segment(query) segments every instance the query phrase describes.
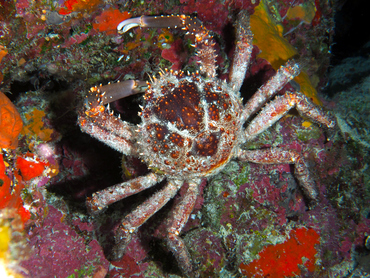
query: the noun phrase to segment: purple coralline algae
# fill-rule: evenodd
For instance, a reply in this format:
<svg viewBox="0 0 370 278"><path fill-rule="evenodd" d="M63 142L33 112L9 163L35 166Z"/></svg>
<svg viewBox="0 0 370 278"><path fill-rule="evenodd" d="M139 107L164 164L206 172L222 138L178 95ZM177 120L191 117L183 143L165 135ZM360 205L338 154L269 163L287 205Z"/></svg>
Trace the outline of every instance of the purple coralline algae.
<svg viewBox="0 0 370 278"><path fill-rule="evenodd" d="M52 206L48 206L45 210L46 217L44 218L43 223L38 226L34 227L28 231L29 244L32 248L29 255L29 258L21 262L21 267L27 270L23 275L26 277L84 277L91 276L95 273L104 271L107 274L109 263L105 258L103 251L96 239L88 239L87 235L92 232L91 224L87 225L79 221L69 222L61 211Z"/></svg>

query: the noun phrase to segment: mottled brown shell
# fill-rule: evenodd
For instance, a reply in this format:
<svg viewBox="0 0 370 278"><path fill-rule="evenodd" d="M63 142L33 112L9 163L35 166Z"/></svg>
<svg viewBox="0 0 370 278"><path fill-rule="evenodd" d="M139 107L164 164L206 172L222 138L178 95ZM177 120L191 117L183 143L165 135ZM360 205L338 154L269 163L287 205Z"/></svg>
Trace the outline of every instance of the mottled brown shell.
<svg viewBox="0 0 370 278"><path fill-rule="evenodd" d="M146 92L145 96L146 104L142 112L143 125L140 130L143 140L142 156L151 162L150 167L171 175L207 176L222 169L222 165L229 161L237 144L241 128L241 124L239 120L242 107L238 96L230 94L231 90L226 83L215 80L204 80L198 73L186 77L183 73L175 74L167 72L157 79Z"/></svg>

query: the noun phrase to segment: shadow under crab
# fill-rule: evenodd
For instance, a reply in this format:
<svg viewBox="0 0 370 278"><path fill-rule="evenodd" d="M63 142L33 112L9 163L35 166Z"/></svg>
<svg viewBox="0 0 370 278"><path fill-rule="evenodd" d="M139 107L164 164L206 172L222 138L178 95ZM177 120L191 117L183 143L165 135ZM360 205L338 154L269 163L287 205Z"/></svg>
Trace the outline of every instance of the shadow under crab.
<svg viewBox="0 0 370 278"><path fill-rule="evenodd" d="M336 124L333 118L298 92L289 92L275 98L265 105L276 93L299 73L299 65L293 62L289 62L280 68L276 74L254 94L244 107L239 92L250 62L252 47L252 35L249 29L248 18L246 12L241 12L236 23L237 39L233 61L228 82L217 79L216 71L214 43L209 32L198 19L183 15L175 16L144 16L126 20L118 25L118 30L123 33L134 27L156 27L181 28L194 36L201 72L188 73L165 70L161 72L159 77L147 82L133 80L92 88L86 105L79 116L79 124L82 130L124 154L138 157L148 164L151 170L149 174L118 184L93 194L87 201L87 206L92 213L98 212L110 204L149 188L166 179L166 183L163 187L126 216L117 230L115 239L116 243L113 256L119 258L124 254L125 249L140 226L172 199L184 184L188 185L186 193L175 207L170 219L165 238L167 245L174 255L184 275L189 276L198 276L188 251L180 235L193 209L200 190L201 181L220 172L231 159L268 164L293 164L295 168L295 175L308 199L316 202L318 194L306 163L301 154L295 151L276 148L249 150L241 150L241 145L267 129L294 107L302 115L329 128L333 128ZM142 123L135 126L114 116L105 106L111 102L144 91L145 104L140 113ZM264 109L250 121L264 104ZM247 128L243 127L248 120Z"/></svg>

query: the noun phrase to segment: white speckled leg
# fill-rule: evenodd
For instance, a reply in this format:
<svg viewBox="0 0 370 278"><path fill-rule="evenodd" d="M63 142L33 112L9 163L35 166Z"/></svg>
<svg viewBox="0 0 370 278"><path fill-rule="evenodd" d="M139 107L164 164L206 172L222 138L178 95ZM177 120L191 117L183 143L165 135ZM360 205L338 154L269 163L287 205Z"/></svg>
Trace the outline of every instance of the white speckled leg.
<svg viewBox="0 0 370 278"><path fill-rule="evenodd" d="M330 114L326 112L322 109L314 104L304 95L300 93L287 93L282 96L279 96L275 99L266 105L263 109L251 122L246 129L245 133L247 140L250 140L268 128L275 123L291 109L291 108L296 107L297 111L303 116L307 117L314 122L322 124L329 128L334 128L335 124L335 120Z"/></svg>
<svg viewBox="0 0 370 278"><path fill-rule="evenodd" d="M251 54L253 49L253 43L252 45L253 36L250 30L249 23L249 18L245 10L238 15L238 19L235 25L237 31L235 51L232 65L230 70L229 79L230 86L235 87L235 91L239 91L243 83L247 69L249 68Z"/></svg>
<svg viewBox="0 0 370 278"><path fill-rule="evenodd" d="M155 193L143 203L141 204L134 210L127 215L120 226L117 230L116 239L116 245L113 251L114 258L118 258L122 257L127 246L131 242L132 234L136 232L139 227L144 223L153 215L158 211L171 199L175 196L177 192L181 187L183 183L178 181L169 181L161 190Z"/></svg>
<svg viewBox="0 0 370 278"><path fill-rule="evenodd" d="M118 184L94 193L91 198L88 198L86 203L88 210L92 213L98 212L107 206L111 204L127 197L135 194L151 187L160 182L164 179L164 176L153 173L149 173L148 175L129 180L129 181Z"/></svg>
<svg viewBox="0 0 370 278"><path fill-rule="evenodd" d="M98 112L93 116L89 116L85 113L81 112L78 118L78 122L82 131L87 133L93 137L106 144L116 150L124 154L129 155L135 155L137 150L134 144L131 139L136 137L135 127L129 123L121 121L120 119L112 115L108 111L103 110L102 112Z"/></svg>
<svg viewBox="0 0 370 278"><path fill-rule="evenodd" d="M199 185L202 181L200 180L189 182L188 189L186 193L181 201L175 208L172 215L172 219L169 221L170 225L168 229L168 233L166 239L167 245L174 255L178 261L178 265L181 269L184 274L188 277L193 277L197 276L194 270L192 262L191 257L183 241L180 236L181 232L188 220L194 208L197 197L199 193Z"/></svg>
<svg viewBox="0 0 370 278"><path fill-rule="evenodd" d="M260 164L294 164L295 170L294 176L295 175L299 181L303 189L306 196L313 200L317 200L318 194L315 188L315 184L309 173L308 167L306 163L301 155L295 151L291 150L286 150L279 148L269 148L271 149L251 150L239 150L238 158L243 161L247 161Z"/></svg>
<svg viewBox="0 0 370 278"><path fill-rule="evenodd" d="M272 78L265 84L259 88L259 89L247 103L244 108L243 115L243 120L247 120L250 116L256 113L264 104L267 101L271 98L289 82L296 76L299 74L299 65L291 61L286 64L286 65L282 66Z"/></svg>

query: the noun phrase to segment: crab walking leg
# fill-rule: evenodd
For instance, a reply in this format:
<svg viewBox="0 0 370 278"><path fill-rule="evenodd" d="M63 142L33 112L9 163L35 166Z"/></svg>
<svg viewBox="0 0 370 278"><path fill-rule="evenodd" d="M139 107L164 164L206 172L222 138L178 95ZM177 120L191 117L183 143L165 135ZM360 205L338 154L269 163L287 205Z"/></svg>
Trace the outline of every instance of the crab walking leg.
<svg viewBox="0 0 370 278"><path fill-rule="evenodd" d="M317 200L318 194L315 188L315 184L311 177L309 172L308 167L302 156L295 151L291 150L285 150L278 148L270 148L272 149L250 150L239 150L238 154L238 158L243 161L247 161L260 164L294 164L295 169L295 173L294 173L302 187L306 196L313 200Z"/></svg>
<svg viewBox="0 0 370 278"><path fill-rule="evenodd" d="M243 83L246 72L249 67L251 54L252 52L253 46L252 44L253 36L250 30L249 23L249 19L246 12L240 12L238 18L236 26L237 34L236 38L237 43L235 47L235 52L229 76L230 84L238 93Z"/></svg>
<svg viewBox="0 0 370 278"><path fill-rule="evenodd" d="M259 89L247 103L244 107L242 120L247 120L250 116L254 114L261 108L263 104L271 98L289 82L296 76L300 73L298 64L294 63L293 61L289 61L286 65L280 67L276 74L264 85L259 88Z"/></svg>
<svg viewBox="0 0 370 278"><path fill-rule="evenodd" d="M122 34L135 27L167 28L181 28L189 34L195 35L195 43L193 46L197 48L197 56L199 57L200 71L210 77L216 77L216 60L217 56L215 53L214 47L215 43L213 42L212 37L207 29L203 26L202 22L195 17L192 17L184 15L170 15L166 16L143 16L135 18L131 18L123 21L117 27L118 32Z"/></svg>
<svg viewBox="0 0 370 278"><path fill-rule="evenodd" d="M246 129L245 134L248 141L253 138L259 134L264 131L276 122L290 110L291 108L296 107L297 111L303 116L307 117L314 122L323 124L332 129L335 125L335 120L331 115L312 103L307 97L300 93L287 93L282 96L279 96L275 99L266 105L263 109L251 122Z"/></svg>
<svg viewBox="0 0 370 278"><path fill-rule="evenodd" d="M110 133L114 135L122 138L128 141L135 135L135 126L129 123L123 121L116 117L107 111L109 110L103 106L99 106L96 110L95 108L93 114L91 109L80 113L78 120L80 126L83 131L94 137L95 132L100 130L94 130L92 126L98 126L95 128L105 130Z"/></svg>
<svg viewBox="0 0 370 278"><path fill-rule="evenodd" d="M137 150L134 145L128 138L134 138L136 132L134 131L133 126L124 122L114 117L106 112L103 113L107 114L102 117L97 117L91 118L82 113L79 115L78 120L81 130L118 151L127 155L135 155Z"/></svg>
<svg viewBox="0 0 370 278"><path fill-rule="evenodd" d="M164 176L153 173L130 180L126 182L120 183L95 193L89 198L87 198L86 204L89 212L94 213L101 211L102 209L111 204L127 197L135 194L151 187L160 182L164 179Z"/></svg>
<svg viewBox="0 0 370 278"><path fill-rule="evenodd" d="M116 239L116 245L113 251L115 258L121 258L127 246L130 242L134 232L153 215L163 207L168 201L174 197L182 185L182 182L178 181L169 181L164 188L157 192L125 217L122 223L117 230Z"/></svg>
<svg viewBox="0 0 370 278"><path fill-rule="evenodd" d="M192 267L191 257L183 241L179 235L187 222L194 208L197 197L199 193L199 185L201 182L201 180L196 180L198 181L189 182L188 189L185 195L179 204L176 206L170 221L170 226L166 239L167 244L169 248L178 261L178 264L182 271L187 277L192 275L193 269L193 265Z"/></svg>

